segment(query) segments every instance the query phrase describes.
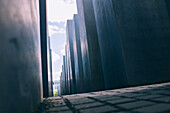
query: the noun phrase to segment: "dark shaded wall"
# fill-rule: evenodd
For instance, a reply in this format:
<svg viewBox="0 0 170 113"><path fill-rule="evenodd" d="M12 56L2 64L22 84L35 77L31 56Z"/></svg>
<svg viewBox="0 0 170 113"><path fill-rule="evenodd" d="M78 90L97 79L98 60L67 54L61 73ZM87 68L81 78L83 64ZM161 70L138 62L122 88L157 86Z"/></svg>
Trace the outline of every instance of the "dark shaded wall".
<svg viewBox="0 0 170 113"><path fill-rule="evenodd" d="M81 0L76 0L77 2L77 8L79 21L79 25L82 25L79 27L80 39L81 46L82 60L83 67L84 77L84 82L87 83L88 83L87 90L88 91L90 91L91 83L91 76L90 67L90 63L88 53L88 48L86 34L86 28L84 14L84 10L83 1Z"/></svg>
<svg viewBox="0 0 170 113"><path fill-rule="evenodd" d="M131 0L77 0L77 5L78 15L74 15L73 22L70 21L70 25L67 25L67 42L66 48L65 71L65 82L66 86L65 94L71 94L73 89L74 89L72 79L73 81L73 73L75 73L76 88L78 93L109 89L139 85L156 83L170 81L170 51L170 10L169 5L170 5L168 0L135 0L137 1ZM73 26L69 28L68 26ZM72 61L74 58L74 62ZM83 73L82 75L79 73Z"/></svg>
<svg viewBox="0 0 170 113"><path fill-rule="evenodd" d="M93 0L77 0L77 6L79 18L79 25L81 45L82 58L84 75L85 81L89 85L87 86L88 90L88 91L92 91L103 90L104 88L104 83L102 67L100 52L99 47L98 38L97 34L95 21L94 12L92 1Z"/></svg>
<svg viewBox="0 0 170 113"><path fill-rule="evenodd" d="M1 34L0 43L0 113L25 113L32 112L39 105L43 95L42 90L42 81L41 62L40 39L40 29L39 24L40 20L39 15L39 2L34 0L1 0L0 3L0 36Z"/></svg>
<svg viewBox="0 0 170 113"><path fill-rule="evenodd" d="M67 49L68 53L67 52L68 58L69 59L68 62L69 64L67 65L69 65L68 69L69 68L70 85L71 85L70 90L71 92L69 93L73 94L76 93L76 85L75 70L74 57L73 42L73 20L67 20L66 32L67 34L67 43L68 49L67 47L68 51Z"/></svg>
<svg viewBox="0 0 170 113"><path fill-rule="evenodd" d="M50 71L49 65L49 61L48 54L49 56L48 40L48 35L47 31L48 31L47 25L47 21L46 6L46 0L39 0L40 2L40 6L39 4L40 10L40 30L41 44L41 48L42 64L42 71L43 87L43 96L46 97L52 96L52 92L51 88L52 90L51 82L52 82L51 80L50 73L47 72Z"/></svg>
<svg viewBox="0 0 170 113"><path fill-rule="evenodd" d="M50 62L51 58L50 57L50 36L49 38L48 34L47 30L48 32L47 19L47 13L46 8L47 10L46 4L47 4L46 0L39 0L40 2L40 6L39 4L40 10L40 30L41 44L41 48L42 64L42 70L43 86L43 95L44 97L48 97L53 96L53 92L52 77L52 73L50 72L52 69L52 64Z"/></svg>
<svg viewBox="0 0 170 113"><path fill-rule="evenodd" d="M167 10L170 18L170 1L169 0L165 0L165 4L166 2Z"/></svg>
<svg viewBox="0 0 170 113"><path fill-rule="evenodd" d="M113 0L113 4L115 11L116 18L119 31L123 54L125 65L126 72L129 85L137 85L154 83L158 82L169 81L170 79L169 72L170 74L170 20L167 9L166 5L167 5L164 0L145 0L139 1L141 0L136 0L135 2L132 0L122 1L124 0Z"/></svg>
<svg viewBox="0 0 170 113"><path fill-rule="evenodd" d="M135 0L126 0L128 1L120 0L93 0L95 12L95 16L96 20L101 52L105 80L106 87L112 85L108 82L114 81L113 82L112 86L119 87L119 84L115 82L116 79L123 82L125 86L130 86L170 81L170 75L169 77L170 69L170 52L169 54L170 48L170 27L169 6L168 1L164 0L149 0L151 1L145 0L141 1L139 0L133 1ZM106 82L107 77L111 80ZM109 72L112 73L113 71L113 74L109 76ZM125 84L128 83L128 85Z"/></svg>
<svg viewBox="0 0 170 113"><path fill-rule="evenodd" d="M95 15L97 30L99 42L101 56L103 68L104 76L105 88L108 89L123 87L127 86L127 82L125 70L123 61L122 50L121 46L119 33L117 27L116 20L113 7L112 0L93 0L94 11Z"/></svg>
<svg viewBox="0 0 170 113"><path fill-rule="evenodd" d="M75 71L76 81L77 89L77 93L81 93L86 91L84 79L83 69L82 62L81 46L80 39L79 28L78 15L74 15L73 20L73 29L72 27L73 31L73 43L74 57Z"/></svg>

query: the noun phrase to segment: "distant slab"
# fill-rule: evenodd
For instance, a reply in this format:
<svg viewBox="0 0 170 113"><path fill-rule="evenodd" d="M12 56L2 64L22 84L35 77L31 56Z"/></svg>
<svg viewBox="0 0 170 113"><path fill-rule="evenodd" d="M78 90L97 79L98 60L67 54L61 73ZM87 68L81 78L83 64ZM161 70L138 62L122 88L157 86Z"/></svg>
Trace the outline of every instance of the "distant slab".
<svg viewBox="0 0 170 113"><path fill-rule="evenodd" d="M77 0L77 4L79 20L80 39L81 43L82 61L83 65L83 69L85 77L84 78L86 83L88 83L88 87L87 85L88 91L92 91L103 90L104 88L103 70L102 69L101 57L99 47L99 45L97 33L95 20L94 11L93 7L92 0Z"/></svg>

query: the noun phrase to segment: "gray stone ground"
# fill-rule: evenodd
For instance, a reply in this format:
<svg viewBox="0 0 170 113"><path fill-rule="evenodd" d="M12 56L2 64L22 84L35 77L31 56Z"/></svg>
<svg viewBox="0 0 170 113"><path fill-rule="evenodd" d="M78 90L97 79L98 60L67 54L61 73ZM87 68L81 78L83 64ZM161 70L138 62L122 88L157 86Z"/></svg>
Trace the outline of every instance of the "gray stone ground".
<svg viewBox="0 0 170 113"><path fill-rule="evenodd" d="M111 90L96 92L87 93L81 94L69 95L65 96L48 98L44 100L40 107L35 113L170 113L170 83L161 83L163 84L158 84L143 86L134 87L126 88Z"/></svg>

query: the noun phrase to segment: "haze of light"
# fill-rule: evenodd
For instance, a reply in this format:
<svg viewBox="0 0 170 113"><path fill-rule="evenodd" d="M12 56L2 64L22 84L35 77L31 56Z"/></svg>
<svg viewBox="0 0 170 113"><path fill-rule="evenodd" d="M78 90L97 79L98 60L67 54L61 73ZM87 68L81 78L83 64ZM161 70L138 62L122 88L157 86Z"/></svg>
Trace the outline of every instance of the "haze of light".
<svg viewBox="0 0 170 113"><path fill-rule="evenodd" d="M52 53L53 71L53 80L59 80L60 78L61 70L62 72L63 57L65 50L64 50L66 39L66 34L65 29L66 21L67 19L71 19L73 18L73 14L76 14L77 12L76 4L76 0L47 0L47 7L48 23L50 22L51 24L48 26L49 30L49 34L51 38L51 47L53 51ZM58 25L54 24L52 23L58 23L56 24ZM61 27L62 26L64 27Z"/></svg>

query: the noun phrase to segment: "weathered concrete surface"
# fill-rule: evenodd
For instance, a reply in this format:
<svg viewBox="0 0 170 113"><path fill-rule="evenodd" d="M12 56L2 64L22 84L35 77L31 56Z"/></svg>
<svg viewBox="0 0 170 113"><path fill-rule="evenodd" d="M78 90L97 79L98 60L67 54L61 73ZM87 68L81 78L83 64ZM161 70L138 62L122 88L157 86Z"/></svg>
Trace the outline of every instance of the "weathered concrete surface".
<svg viewBox="0 0 170 113"><path fill-rule="evenodd" d="M1 0L0 3L0 36L1 34L0 43L0 113L26 113L30 112L39 105L42 97L42 86L41 79L42 74L41 69L41 61L40 42L39 7L39 2L34 0Z"/></svg>
<svg viewBox="0 0 170 113"><path fill-rule="evenodd" d="M83 69L84 75L84 79L85 83L88 83L87 91L90 91L91 84L91 80L90 75L91 77L90 67L90 63L88 53L88 48L86 34L86 30L85 21L84 14L83 9L84 11L83 5L83 1L81 0L77 0L77 7L79 19L79 25L82 25L79 27L80 39L81 47L82 59Z"/></svg>
<svg viewBox="0 0 170 113"><path fill-rule="evenodd" d="M97 34L95 21L94 12L92 1L93 0L77 0L77 6L79 18L79 25L81 46L82 58L83 67L84 75L85 75L84 77L85 83L88 83L87 90L89 91L93 91L100 90L104 89L104 84L102 66L100 53L98 39Z"/></svg>
<svg viewBox="0 0 170 113"><path fill-rule="evenodd" d="M170 75L169 77L170 69L170 41L169 37L170 27L169 7L168 1L164 0L156 1L158 0L144 0L142 1L138 0L134 2L133 0L129 0L125 1L121 0L93 0L97 27L100 47L101 51L102 61L104 72L105 84L106 88L138 85L155 83L159 82L170 81Z"/></svg>
<svg viewBox="0 0 170 113"><path fill-rule="evenodd" d="M169 77L170 69L170 19L165 0L141 0L143 1L137 0L134 3L134 0L113 0L113 5L116 17L118 29L118 31L120 35L121 45L123 53L126 74L128 81L129 85L151 84L157 82L170 81L170 75Z"/></svg>
<svg viewBox="0 0 170 113"><path fill-rule="evenodd" d="M68 53L67 55L68 59L68 64L69 62L68 66L70 67L66 67L69 69L70 83L71 86L70 89L71 92L69 93L73 94L76 93L76 85L75 70L74 57L73 42L73 20L67 20L66 32L67 34L67 44L68 48L67 46L68 51L67 49Z"/></svg>
<svg viewBox="0 0 170 113"><path fill-rule="evenodd" d="M78 15L74 15L73 20L73 29L72 27L73 31L73 44L74 56L75 72L76 81L77 89L77 93L81 93L86 91L84 79L84 75L83 70L82 61L81 46L80 39L79 28Z"/></svg>
<svg viewBox="0 0 170 113"><path fill-rule="evenodd" d="M122 50L121 46L119 33L117 27L116 21L117 21L115 17L114 10L112 2L112 0L93 0L94 11L95 15L97 31L98 35L100 50L103 68L104 76L105 88L108 89L117 88L127 86L127 83L125 70L123 61Z"/></svg>
<svg viewBox="0 0 170 113"><path fill-rule="evenodd" d="M69 81L69 69L68 66L69 66L68 63L69 62L68 51L69 50L69 46L66 44L66 46L65 46L65 73L66 73L65 81L66 80L66 86L65 86L66 87L66 94L70 94L70 81ZM67 43L67 42L66 42Z"/></svg>
<svg viewBox="0 0 170 113"><path fill-rule="evenodd" d="M98 92L84 93L86 94L69 95L60 97L50 98L46 99L40 108L40 109L35 112L35 113L40 112L40 113L47 112L51 112L72 113L169 113L170 111L170 83L162 83L164 84L159 84L144 86L133 87L120 89L113 90L109 90Z"/></svg>

